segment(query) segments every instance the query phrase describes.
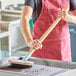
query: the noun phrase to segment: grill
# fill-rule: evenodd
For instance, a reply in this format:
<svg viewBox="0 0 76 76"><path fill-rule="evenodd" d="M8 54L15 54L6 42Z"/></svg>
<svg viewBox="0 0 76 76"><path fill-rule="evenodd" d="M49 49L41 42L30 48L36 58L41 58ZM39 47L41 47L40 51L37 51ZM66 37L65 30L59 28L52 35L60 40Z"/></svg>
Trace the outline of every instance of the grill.
<svg viewBox="0 0 76 76"><path fill-rule="evenodd" d="M30 58L30 60L35 62L35 63L32 67L32 68L21 69L9 67L0 68L0 76L54 76L60 73L63 73L71 70L76 68L76 63L72 62L74 63L70 62L72 63L66 62L65 62L54 60L45 59L35 58Z"/></svg>
<svg viewBox="0 0 76 76"><path fill-rule="evenodd" d="M26 76L54 76L55 75L69 70L70 69L65 69L52 67L40 65L33 65L32 68L24 69L15 69L10 67L4 68L2 68L1 72L0 70L0 75L7 76L12 76L10 75L15 76L13 75L21 76L25 75ZM7 71L6 72L6 70L7 70ZM12 73L12 71L13 71L13 72ZM15 71L16 71L16 72L15 73Z"/></svg>
<svg viewBox="0 0 76 76"><path fill-rule="evenodd" d="M25 73L29 74L33 76L53 76L59 73L67 71L69 69L65 69L59 68L51 67L39 65L34 65L32 68L24 70L21 71L24 73Z"/></svg>

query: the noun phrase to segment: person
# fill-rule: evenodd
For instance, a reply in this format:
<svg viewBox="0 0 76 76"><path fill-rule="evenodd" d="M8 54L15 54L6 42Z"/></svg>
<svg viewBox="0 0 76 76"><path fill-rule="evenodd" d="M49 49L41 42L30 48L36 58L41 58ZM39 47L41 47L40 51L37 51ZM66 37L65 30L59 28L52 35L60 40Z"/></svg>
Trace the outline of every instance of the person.
<svg viewBox="0 0 76 76"><path fill-rule="evenodd" d="M67 0L62 0L64 1L60 0L26 0L22 10L21 19L21 30L25 40L30 48L33 48L37 50L33 53L32 57L33 56L34 57L43 58L50 59L54 59L59 60L66 61L70 62L71 60L71 56L70 41L70 37L68 23L66 22L69 22L76 23L76 16L73 15L76 11L72 10L71 9L71 14L67 13L69 12L64 10L65 8L69 9L70 8L69 5L69 1ZM52 31L42 43L39 40L39 39L43 34L55 20L58 16L60 16L63 18L60 21ZM31 36L30 30L29 21L31 18L32 17L34 24L33 34Z"/></svg>

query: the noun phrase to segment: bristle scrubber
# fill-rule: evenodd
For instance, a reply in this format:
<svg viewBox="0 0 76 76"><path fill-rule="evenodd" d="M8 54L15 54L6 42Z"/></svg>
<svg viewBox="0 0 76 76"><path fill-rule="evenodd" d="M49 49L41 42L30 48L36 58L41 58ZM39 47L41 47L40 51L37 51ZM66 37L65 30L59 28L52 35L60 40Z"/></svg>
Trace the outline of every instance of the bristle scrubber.
<svg viewBox="0 0 76 76"><path fill-rule="evenodd" d="M9 59L8 62L11 63L11 67L20 68L28 68L33 67L31 66L35 63L31 61L25 61L21 60L24 58L22 57L21 57L17 59L15 58Z"/></svg>

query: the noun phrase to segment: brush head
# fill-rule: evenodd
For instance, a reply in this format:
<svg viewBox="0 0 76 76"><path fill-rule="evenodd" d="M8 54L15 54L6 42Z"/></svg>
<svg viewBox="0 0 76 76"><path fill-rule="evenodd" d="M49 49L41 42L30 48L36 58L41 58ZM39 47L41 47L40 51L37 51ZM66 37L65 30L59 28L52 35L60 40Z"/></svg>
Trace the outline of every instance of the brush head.
<svg viewBox="0 0 76 76"><path fill-rule="evenodd" d="M25 61L21 60L24 58L22 57L19 58L12 58L7 61L10 63L11 63L11 67L20 68L28 68L33 67L31 66L35 63L31 61Z"/></svg>

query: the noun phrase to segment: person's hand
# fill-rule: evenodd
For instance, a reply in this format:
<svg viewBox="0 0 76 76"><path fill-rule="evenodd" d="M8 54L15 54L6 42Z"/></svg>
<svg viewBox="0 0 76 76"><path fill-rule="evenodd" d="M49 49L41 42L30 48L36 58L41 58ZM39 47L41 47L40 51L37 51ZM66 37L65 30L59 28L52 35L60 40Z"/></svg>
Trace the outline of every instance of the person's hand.
<svg viewBox="0 0 76 76"><path fill-rule="evenodd" d="M65 21L70 22L71 18L70 20L70 13L69 15L68 10L63 9L61 10L60 11L59 16Z"/></svg>
<svg viewBox="0 0 76 76"><path fill-rule="evenodd" d="M37 50L37 49L41 49L42 47L42 43L37 39L35 40L31 40L33 41L28 42L28 45L29 47Z"/></svg>

